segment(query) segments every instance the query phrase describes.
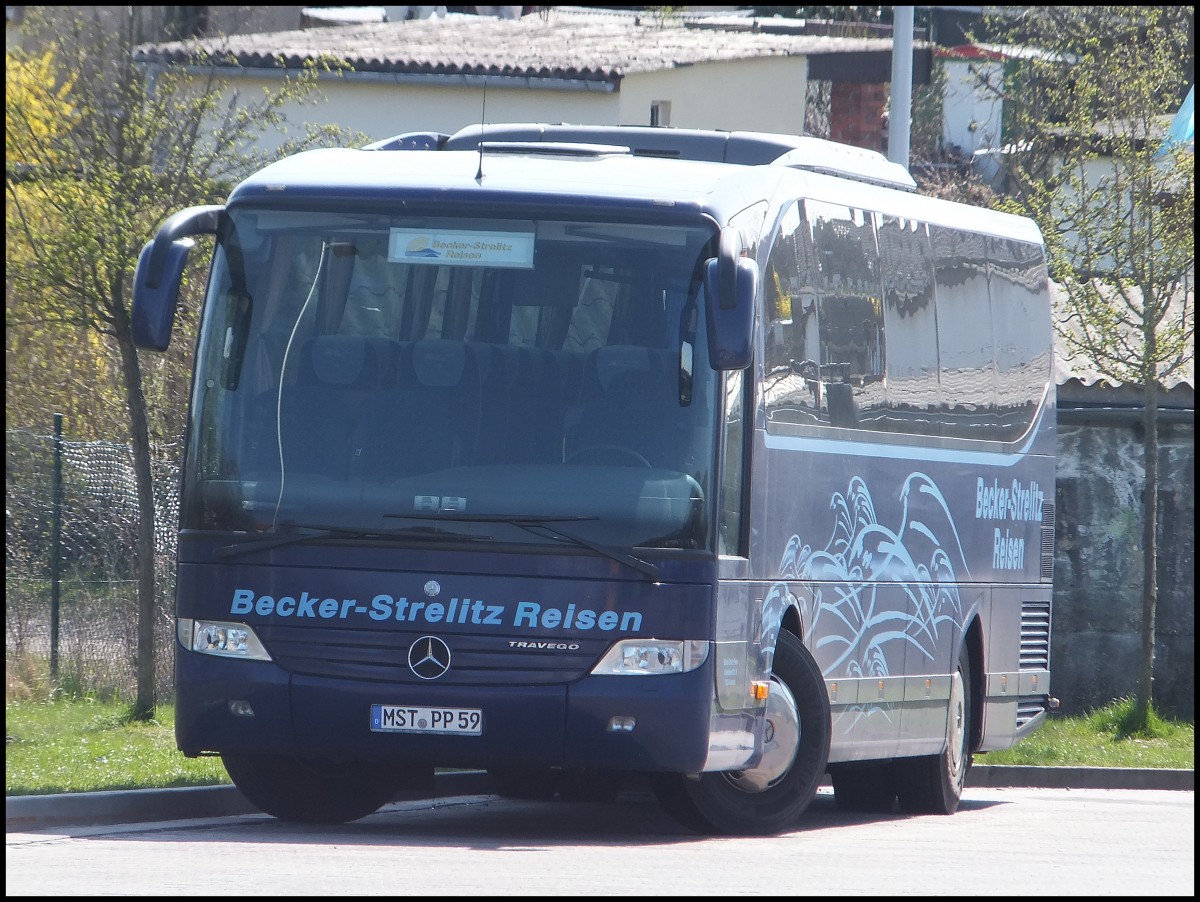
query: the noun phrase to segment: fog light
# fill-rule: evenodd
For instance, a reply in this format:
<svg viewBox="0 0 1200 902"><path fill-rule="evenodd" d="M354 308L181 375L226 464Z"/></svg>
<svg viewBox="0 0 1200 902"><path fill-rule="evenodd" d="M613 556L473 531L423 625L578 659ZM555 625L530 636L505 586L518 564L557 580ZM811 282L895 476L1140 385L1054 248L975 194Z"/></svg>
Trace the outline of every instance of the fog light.
<svg viewBox="0 0 1200 902"><path fill-rule="evenodd" d="M252 718L255 716L253 708L247 700L230 700L228 703L228 709L234 716L239 717Z"/></svg>
<svg viewBox="0 0 1200 902"><path fill-rule="evenodd" d="M607 728L608 732L632 732L636 724L636 718L632 716L613 716L609 722Z"/></svg>

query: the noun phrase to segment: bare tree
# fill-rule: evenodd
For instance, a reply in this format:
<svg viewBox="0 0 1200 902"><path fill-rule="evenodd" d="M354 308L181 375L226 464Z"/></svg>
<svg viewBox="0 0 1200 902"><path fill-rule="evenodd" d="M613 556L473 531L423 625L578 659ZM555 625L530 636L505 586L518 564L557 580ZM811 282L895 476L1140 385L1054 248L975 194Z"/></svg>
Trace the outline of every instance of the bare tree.
<svg viewBox="0 0 1200 902"><path fill-rule="evenodd" d="M133 454L139 515L136 555L138 610L137 693L133 716L148 719L154 712L155 523L152 472L153 422L148 412L147 393L171 391L178 398L187 382L190 357L184 350L143 366L130 333L130 285L140 250L160 221L182 207L219 200L237 178L266 161L254 142L265 131L281 128L287 104L317 101L314 90L321 66L286 75L275 90L248 98L217 81L217 72L236 63L220 54L219 39L185 44L197 68L153 71L139 63L138 43L155 36L174 37L175 30L154 34L149 7L98 7L94 9L31 7L23 24L29 50L7 53L9 70L45 59L41 78L25 77L18 97L9 92L7 107L7 326L31 336L47 331L58 336L60 348L81 336L99 337L98 347L82 352L114 363L87 370L99 381L89 390L112 393L123 411ZM303 136L280 150L279 154L343 137L333 128L309 128ZM182 424L182 404L173 418L156 426L175 429Z"/></svg>

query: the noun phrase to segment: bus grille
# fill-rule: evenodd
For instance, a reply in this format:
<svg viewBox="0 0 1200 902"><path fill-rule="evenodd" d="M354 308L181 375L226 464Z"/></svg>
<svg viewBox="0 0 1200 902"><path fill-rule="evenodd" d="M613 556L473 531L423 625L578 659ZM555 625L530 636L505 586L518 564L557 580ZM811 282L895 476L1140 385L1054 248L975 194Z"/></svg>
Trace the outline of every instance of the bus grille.
<svg viewBox="0 0 1200 902"><path fill-rule="evenodd" d="M271 625L255 628L275 662L290 673L323 677L403 684L474 685L547 685L567 683L586 674L611 643L602 639L541 640L530 636L477 636L431 631L392 631ZM434 681L419 678L408 666L409 651L414 642L425 636L439 637L450 648L450 670Z"/></svg>
<svg viewBox="0 0 1200 902"><path fill-rule="evenodd" d="M1049 670L1050 646L1050 619L1051 605L1049 601L1044 602L1024 601L1022 605L1020 653L1020 670Z"/></svg>

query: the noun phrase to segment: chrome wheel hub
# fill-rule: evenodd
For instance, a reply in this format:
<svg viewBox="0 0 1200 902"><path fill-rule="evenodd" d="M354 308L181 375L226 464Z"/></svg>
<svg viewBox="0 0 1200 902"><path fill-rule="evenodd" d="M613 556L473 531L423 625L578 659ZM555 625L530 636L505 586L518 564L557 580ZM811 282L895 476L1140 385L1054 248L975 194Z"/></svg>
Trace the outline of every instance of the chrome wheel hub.
<svg viewBox="0 0 1200 902"><path fill-rule="evenodd" d="M955 784L961 783L964 777L964 767L966 744L965 730L966 726L965 698L962 671L956 671L952 679L948 726L948 741L947 758L949 774Z"/></svg>
<svg viewBox="0 0 1200 902"><path fill-rule="evenodd" d="M766 713L763 756L756 768L726 773L726 778L735 786L745 792L757 793L767 790L789 771L798 751L801 738L801 729L797 705L793 693L782 681L772 678Z"/></svg>

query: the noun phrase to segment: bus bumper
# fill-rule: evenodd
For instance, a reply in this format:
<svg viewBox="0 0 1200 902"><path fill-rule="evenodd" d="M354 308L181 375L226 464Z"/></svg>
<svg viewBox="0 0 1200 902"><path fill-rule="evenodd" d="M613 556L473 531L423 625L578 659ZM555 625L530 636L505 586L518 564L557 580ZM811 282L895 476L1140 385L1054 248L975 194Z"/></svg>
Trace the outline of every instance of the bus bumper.
<svg viewBox="0 0 1200 902"><path fill-rule="evenodd" d="M292 755L337 760L386 759L444 767L571 767L629 771L698 772L708 758L712 692L711 662L685 675L587 676L564 686L415 686L289 674L272 663L221 659L177 649L176 739L185 755L215 752ZM482 711L481 735L382 732L372 729L371 710L374 704Z"/></svg>

